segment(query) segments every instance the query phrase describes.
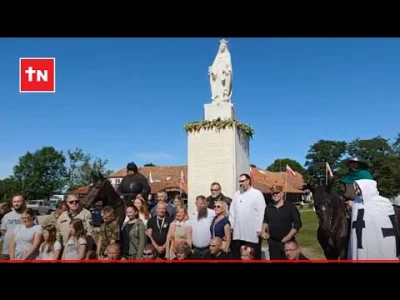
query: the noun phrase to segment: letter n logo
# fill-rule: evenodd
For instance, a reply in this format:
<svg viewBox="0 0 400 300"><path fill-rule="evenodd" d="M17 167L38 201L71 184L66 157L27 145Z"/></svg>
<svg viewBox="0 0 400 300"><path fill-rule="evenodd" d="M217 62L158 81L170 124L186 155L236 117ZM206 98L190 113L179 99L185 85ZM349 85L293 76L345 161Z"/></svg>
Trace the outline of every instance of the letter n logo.
<svg viewBox="0 0 400 300"><path fill-rule="evenodd" d="M19 65L19 89L20 93L55 93L55 58L20 58Z"/></svg>

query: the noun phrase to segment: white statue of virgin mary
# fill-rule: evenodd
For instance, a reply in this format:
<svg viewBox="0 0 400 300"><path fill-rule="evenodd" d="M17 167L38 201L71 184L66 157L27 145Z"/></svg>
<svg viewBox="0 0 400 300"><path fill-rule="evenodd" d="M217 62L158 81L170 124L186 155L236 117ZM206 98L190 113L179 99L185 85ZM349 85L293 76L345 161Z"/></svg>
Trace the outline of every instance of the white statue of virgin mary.
<svg viewBox="0 0 400 300"><path fill-rule="evenodd" d="M212 101L217 103L224 102L231 102L232 92L232 83L233 75L232 68L231 55L228 49L228 42L224 38L220 43L219 49L217 54L212 65L208 70L210 81L211 89Z"/></svg>

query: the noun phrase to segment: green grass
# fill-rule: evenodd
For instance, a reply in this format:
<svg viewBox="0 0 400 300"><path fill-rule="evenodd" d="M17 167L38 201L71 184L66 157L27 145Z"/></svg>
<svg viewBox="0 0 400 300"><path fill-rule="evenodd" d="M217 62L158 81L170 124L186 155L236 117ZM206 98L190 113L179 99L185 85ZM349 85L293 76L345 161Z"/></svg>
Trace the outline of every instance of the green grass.
<svg viewBox="0 0 400 300"><path fill-rule="evenodd" d="M318 221L316 215L314 211L301 211L301 216L303 225L299 232L296 236L296 240L297 240L305 255L312 259L323 259L324 255L322 250L317 240L317 235Z"/></svg>

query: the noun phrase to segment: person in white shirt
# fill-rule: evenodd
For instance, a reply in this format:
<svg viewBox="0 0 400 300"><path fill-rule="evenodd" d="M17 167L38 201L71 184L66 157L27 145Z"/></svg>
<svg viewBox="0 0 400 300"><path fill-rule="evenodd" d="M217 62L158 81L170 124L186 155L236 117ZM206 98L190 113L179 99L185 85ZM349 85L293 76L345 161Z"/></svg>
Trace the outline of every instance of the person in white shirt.
<svg viewBox="0 0 400 300"><path fill-rule="evenodd" d="M240 190L236 192L231 203L229 220L233 231L232 242L232 254L234 259L241 260L241 255L240 250L243 245L249 246L255 250L255 259L260 260L261 258L261 249L260 236L262 232L263 221L266 205L265 199L261 191L255 189L252 185L251 177L247 174L241 174L239 178Z"/></svg>
<svg viewBox="0 0 400 300"><path fill-rule="evenodd" d="M204 254L208 251L211 238L212 238L210 228L214 218L216 214L214 210L207 208L207 204L206 197L202 195L196 196L196 206L197 210L190 215L190 223L192 227L192 246L195 254L203 258Z"/></svg>

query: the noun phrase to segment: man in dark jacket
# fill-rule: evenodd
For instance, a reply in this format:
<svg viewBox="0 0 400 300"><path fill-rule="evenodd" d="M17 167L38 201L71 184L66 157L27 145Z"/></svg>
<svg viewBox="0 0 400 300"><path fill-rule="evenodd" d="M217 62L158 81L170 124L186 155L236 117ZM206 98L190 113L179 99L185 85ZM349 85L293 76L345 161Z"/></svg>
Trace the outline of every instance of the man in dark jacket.
<svg viewBox="0 0 400 300"><path fill-rule="evenodd" d="M217 182L213 182L210 189L211 195L206 199L208 208L213 209L214 209L214 203L217 201L223 201L227 203L229 209L232 199L223 195L221 185Z"/></svg>
<svg viewBox="0 0 400 300"><path fill-rule="evenodd" d="M139 173L137 165L132 162L127 164L127 175L123 177L122 181L118 187L118 193L123 196L128 200L134 200L138 193L142 195L144 199L147 199L151 191L147 178L143 174Z"/></svg>

